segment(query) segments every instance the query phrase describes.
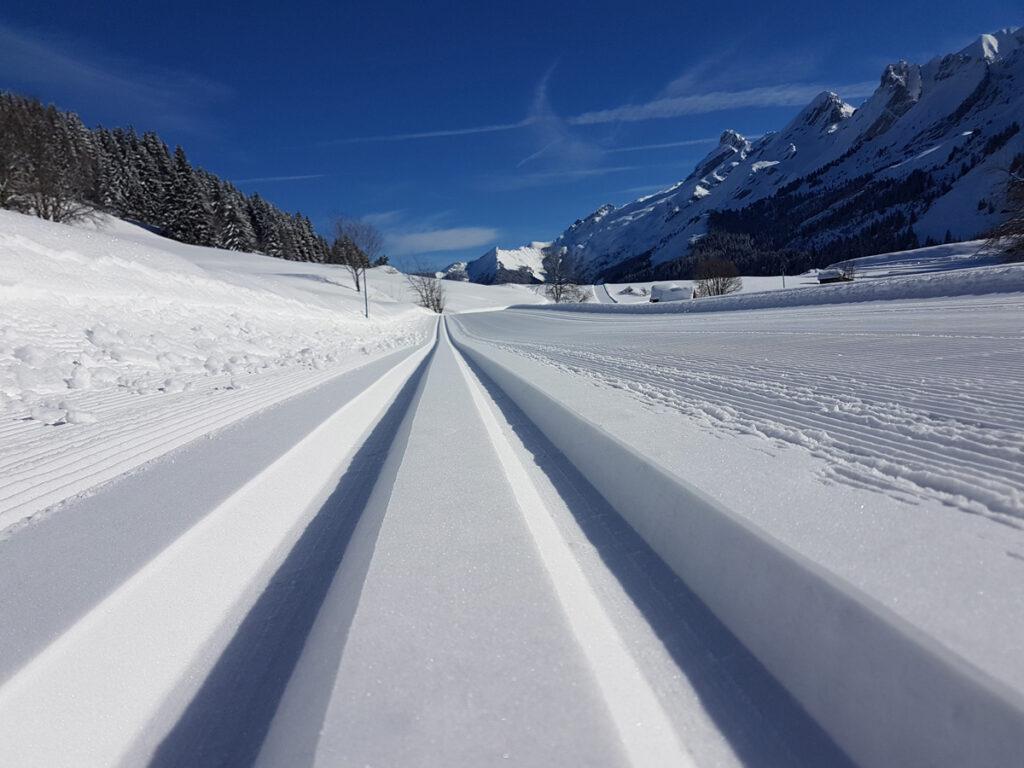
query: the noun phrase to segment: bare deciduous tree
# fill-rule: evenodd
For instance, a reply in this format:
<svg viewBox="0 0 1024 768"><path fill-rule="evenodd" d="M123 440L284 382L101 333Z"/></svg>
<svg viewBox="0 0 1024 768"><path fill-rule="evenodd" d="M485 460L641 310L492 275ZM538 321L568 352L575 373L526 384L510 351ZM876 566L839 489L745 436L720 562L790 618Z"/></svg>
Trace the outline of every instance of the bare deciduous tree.
<svg viewBox="0 0 1024 768"><path fill-rule="evenodd" d="M709 259L698 264L695 272L696 280L695 297L721 296L740 291L742 287L742 280L739 275L736 265L731 261L719 259Z"/></svg>
<svg viewBox="0 0 1024 768"><path fill-rule="evenodd" d="M444 312L445 304L445 290L441 280L433 276L425 275L410 274L406 276L408 283L417 296L417 303L421 306L439 314Z"/></svg>
<svg viewBox="0 0 1024 768"><path fill-rule="evenodd" d="M367 268L381 259L383 255L383 237L378 229L370 223L363 220L341 216L334 222L334 238L328 258L330 263L344 265L352 276L357 291L361 290Z"/></svg>
<svg viewBox="0 0 1024 768"><path fill-rule="evenodd" d="M69 222L91 216L96 211L87 201L94 183L95 165L91 156L92 137L75 115L61 113L54 107L22 99L21 110L5 110L6 114L0 127L3 138L0 142L0 204L56 222Z"/></svg>
<svg viewBox="0 0 1024 768"><path fill-rule="evenodd" d="M994 249L1003 253L1008 261L1024 260L1024 157L1019 157L1010 168L1006 191L1006 199L1003 211L1006 215L1005 220L991 232L988 245Z"/></svg>
<svg viewBox="0 0 1024 768"><path fill-rule="evenodd" d="M24 187L24 179L27 166L26 150L26 127L20 114L12 109L0 109L0 207L7 208L18 190Z"/></svg>
<svg viewBox="0 0 1024 768"><path fill-rule="evenodd" d="M580 271L577 261L569 254L567 249L563 247L551 251L544 257L543 262L545 273L545 294L556 303L579 303L586 300L586 291L578 285Z"/></svg>

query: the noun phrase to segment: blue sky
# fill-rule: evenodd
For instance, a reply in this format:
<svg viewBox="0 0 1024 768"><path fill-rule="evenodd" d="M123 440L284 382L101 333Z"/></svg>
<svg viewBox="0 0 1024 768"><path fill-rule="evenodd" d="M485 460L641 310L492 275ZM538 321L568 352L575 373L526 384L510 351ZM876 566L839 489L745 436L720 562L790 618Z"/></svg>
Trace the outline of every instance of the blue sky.
<svg viewBox="0 0 1024 768"><path fill-rule="evenodd" d="M370 217L385 232L389 253L406 264L433 265L478 255L493 245L513 246L532 239L548 239L604 202L622 203L681 179L729 127L751 136L780 127L820 89L835 90L855 105L873 89L885 64L903 57L915 62L958 49L981 33L1024 23L1020 1L710 3L674 2L484 3L313 2L228 4L189 2L80 3L37 0L0 8L0 85L77 111L89 125L133 125L185 146L192 161L290 210L302 210L325 232L338 213Z"/></svg>

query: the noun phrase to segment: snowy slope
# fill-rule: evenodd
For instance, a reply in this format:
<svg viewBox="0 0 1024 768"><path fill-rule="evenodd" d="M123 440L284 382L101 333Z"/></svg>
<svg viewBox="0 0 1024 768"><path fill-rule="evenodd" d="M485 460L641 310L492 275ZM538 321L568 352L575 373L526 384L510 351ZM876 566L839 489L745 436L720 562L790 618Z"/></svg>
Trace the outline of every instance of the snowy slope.
<svg viewBox="0 0 1024 768"><path fill-rule="evenodd" d="M467 264L459 263L452 267L463 267L470 281L483 284L506 283L538 283L544 281L544 271L543 267L544 251L551 243L533 242L517 248L505 249L496 247Z"/></svg>
<svg viewBox="0 0 1024 768"><path fill-rule="evenodd" d="M97 224L74 228L0 210L0 524L0 529L194 439L387 353L424 342L432 325L432 315L415 305L404 275L383 267L370 271L370 319L363 318L363 302L341 268L179 244L117 219L101 219ZM543 301L522 287L446 284L451 311L474 310Z"/></svg>
<svg viewBox="0 0 1024 768"><path fill-rule="evenodd" d="M591 277L612 278L679 259L711 225L732 232L747 232L769 248L824 249L874 227L862 250L932 240L975 238L998 221L1004 179L998 172L1024 151L1024 134L1020 130L1024 107L1024 30L1006 31L984 36L964 50L918 65L902 61L886 68L875 93L856 110L834 93L821 93L782 130L751 141L732 131L723 132L720 143L687 178L672 187L618 208L607 205L571 226L555 242L580 254Z"/></svg>

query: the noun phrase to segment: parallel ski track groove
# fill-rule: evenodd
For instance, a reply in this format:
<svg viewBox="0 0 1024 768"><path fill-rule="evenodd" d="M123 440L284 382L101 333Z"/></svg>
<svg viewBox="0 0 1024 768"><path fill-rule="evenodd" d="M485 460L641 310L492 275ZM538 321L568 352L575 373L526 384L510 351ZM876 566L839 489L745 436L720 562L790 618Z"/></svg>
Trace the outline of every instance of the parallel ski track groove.
<svg viewBox="0 0 1024 768"><path fill-rule="evenodd" d="M1024 449L1018 437L1024 429L1020 417L1024 400L1014 393L1012 381L1024 382L1024 368L1013 350L985 352L985 358L1002 358L1003 382L1011 384L996 391L988 386L971 386L973 406L959 402L955 377L936 389L934 360L923 358L920 365L905 359L898 376L880 359L859 360L856 373L842 371L829 375L810 368L793 369L793 358L784 353L746 365L724 355L700 353L696 358L681 360L679 365L666 364L664 356L644 349L591 350L584 341L572 348L528 341L511 343L469 335L500 348L620 389L651 405L665 405L703 418L711 418L727 430L760 432L759 425L778 425L797 430L817 443L813 449L863 466L867 474L877 472L897 484L909 484L954 505L963 506L957 499L957 484L970 484L990 514L1004 520L1024 518ZM978 355L961 355L954 364L943 366L950 376L971 380L970 367ZM937 449L919 439L918 429L924 427L939 437L947 432L952 436ZM829 354L829 338L800 346L804 361L819 348L822 355ZM830 412L831 405L838 402L847 404L840 417ZM943 355L952 364L954 355ZM978 512L977 503L968 510Z"/></svg>

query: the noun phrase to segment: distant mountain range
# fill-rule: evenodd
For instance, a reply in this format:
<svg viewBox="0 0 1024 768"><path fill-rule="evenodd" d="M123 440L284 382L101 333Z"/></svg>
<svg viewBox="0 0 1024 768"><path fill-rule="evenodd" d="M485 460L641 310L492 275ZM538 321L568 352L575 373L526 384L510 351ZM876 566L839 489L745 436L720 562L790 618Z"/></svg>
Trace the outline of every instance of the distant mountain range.
<svg viewBox="0 0 1024 768"><path fill-rule="evenodd" d="M803 269L861 256L982 235L1000 220L1008 169L1024 167L1024 28L984 35L963 50L918 65L902 61L886 67L875 93L856 109L829 91L816 96L783 130L750 140L730 129L722 134L719 145L683 180L669 188L620 207L607 204L570 226L552 243L576 255L587 281L686 276L697 259L719 255L737 261L745 273ZM503 281L501 250L497 248L466 266L469 279L482 282Z"/></svg>

